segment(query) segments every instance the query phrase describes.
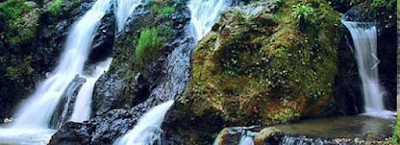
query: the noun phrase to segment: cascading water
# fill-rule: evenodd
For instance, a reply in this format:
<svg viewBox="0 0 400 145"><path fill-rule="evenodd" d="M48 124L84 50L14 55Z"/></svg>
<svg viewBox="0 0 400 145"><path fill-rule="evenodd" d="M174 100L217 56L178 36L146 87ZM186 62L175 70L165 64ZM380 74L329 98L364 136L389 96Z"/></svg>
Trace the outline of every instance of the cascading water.
<svg viewBox="0 0 400 145"><path fill-rule="evenodd" d="M242 136L240 140L239 145L254 145L254 142L252 137L251 136L243 135Z"/></svg>
<svg viewBox="0 0 400 145"><path fill-rule="evenodd" d="M52 75L41 83L30 98L23 104L21 109L16 113L15 120L8 128L0 130L0 140L22 141L20 143L28 142L26 144L46 144L43 142L35 142L39 138L44 138L48 139L54 131L54 130L49 129L50 120L62 95L70 83L74 79L76 75L82 75L85 63L88 58L90 46L92 41L94 32L98 27L102 18L110 7L112 0L97 0L90 10L85 13L73 26L68 36L59 64L52 73ZM46 136L44 137L35 137L39 135Z"/></svg>
<svg viewBox="0 0 400 145"><path fill-rule="evenodd" d="M82 74L85 63L88 57L90 45L92 40L93 33L97 28L101 19L109 8L110 6L111 0L98 0L93 6L73 27L69 35L59 64L54 71L52 75L41 84L30 99L24 104L17 114L15 123L11 125L14 127L48 128L50 119L65 89L77 74Z"/></svg>
<svg viewBox="0 0 400 145"><path fill-rule="evenodd" d="M377 59L373 57L379 56L377 54L377 32L376 27L374 23L360 22L352 22L343 20L342 22L349 30L353 39L358 67L363 86L363 90L365 113L366 115L385 118L391 118L396 114L385 109L383 99L381 94L383 89L380 85L378 75Z"/></svg>
<svg viewBox="0 0 400 145"><path fill-rule="evenodd" d="M90 119L91 107L92 96L94 87L96 82L104 72L106 72L109 68L112 61L112 57L103 62L99 63L91 76L85 76L83 77L87 80L86 81L79 91L77 97L73 112L71 116L70 121L77 122L81 122L86 121Z"/></svg>
<svg viewBox="0 0 400 145"><path fill-rule="evenodd" d="M202 39L211 29L220 16L220 15L225 9L229 7L230 3L231 3L230 0L209 0L205 1L201 0L191 0L188 4L188 6L191 12L191 32L193 36L195 36L198 41Z"/></svg>
<svg viewBox="0 0 400 145"><path fill-rule="evenodd" d="M166 102L161 104L157 106L156 106L146 113L141 117L136 126L125 135L114 143L114 145L151 145L156 141L160 139L161 131L161 125L167 112L172 105L173 105L174 101L168 101Z"/></svg>
<svg viewBox="0 0 400 145"><path fill-rule="evenodd" d="M123 30L125 23L130 15L141 2L141 0L117 0L117 5L115 8L115 12L117 20L117 26L118 32Z"/></svg>
<svg viewBox="0 0 400 145"><path fill-rule="evenodd" d="M90 119L91 105L91 100L95 83L104 72L108 70L110 65L113 59L109 59L104 62L100 63L97 67L93 75L91 76L85 76L83 77L87 80L86 81L79 91L76 102L74 106L74 110L70 119L70 121L77 122L81 122L86 121ZM114 9L116 16L117 28L118 32L122 30L124 28L126 20L128 19L128 17L133 11L141 2L140 0L117 0L117 5Z"/></svg>
<svg viewBox="0 0 400 145"><path fill-rule="evenodd" d="M169 101L164 103L153 108L141 118L136 126L130 131L121 138L114 143L114 145L148 145L159 139L161 132L160 126L163 121L165 114L172 105L174 101ZM191 21L188 33L188 36L192 36L196 38L197 41L201 40L207 32L208 33L211 29L211 28L219 17L223 10L225 10L230 4L228 0L210 0L206 1L198 0L192 0L187 4L191 12ZM161 93L156 90L162 90L167 87L163 87L159 89L155 89L157 94L165 95L164 94L176 95L185 87L175 87L177 86L182 86L177 84L186 83L185 79L179 78L189 70L180 70L183 68L190 68L183 66L190 65L190 55L183 53L186 48L182 47L177 47L172 53L169 59L170 67L179 69L172 69L171 74L171 81L174 86L172 90L168 90L176 93ZM121 15L119 19L120 23L126 21L128 15ZM126 8L122 8L118 11L125 11L128 13L132 12ZM168 96L167 99L169 100L173 100L175 96ZM168 85L168 83L165 84L160 86ZM120 27L119 30L123 30Z"/></svg>

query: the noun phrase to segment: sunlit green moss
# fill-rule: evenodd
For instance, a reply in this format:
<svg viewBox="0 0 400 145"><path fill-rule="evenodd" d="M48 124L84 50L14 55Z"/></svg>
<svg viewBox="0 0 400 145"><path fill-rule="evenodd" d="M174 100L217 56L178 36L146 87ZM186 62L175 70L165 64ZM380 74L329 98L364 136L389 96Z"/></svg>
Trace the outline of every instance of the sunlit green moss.
<svg viewBox="0 0 400 145"><path fill-rule="evenodd" d="M49 13L53 15L54 16L56 16L61 12L63 0L56 0L52 2L49 7Z"/></svg>

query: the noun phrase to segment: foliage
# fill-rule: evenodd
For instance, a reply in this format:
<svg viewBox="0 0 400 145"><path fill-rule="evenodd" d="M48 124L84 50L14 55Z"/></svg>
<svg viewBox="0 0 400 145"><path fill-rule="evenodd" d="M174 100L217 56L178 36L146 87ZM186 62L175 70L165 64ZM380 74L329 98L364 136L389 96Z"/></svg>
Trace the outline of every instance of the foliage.
<svg viewBox="0 0 400 145"><path fill-rule="evenodd" d="M275 22L279 22L283 21L283 15L278 13L274 14L273 15L273 19Z"/></svg>
<svg viewBox="0 0 400 145"><path fill-rule="evenodd" d="M176 11L174 7L168 6L162 6L157 4L153 4L151 8L153 12L157 13L158 14L165 15L173 13Z"/></svg>
<svg viewBox="0 0 400 145"><path fill-rule="evenodd" d="M388 9L390 9L394 8L395 5L396 7L396 1L394 0L372 0L372 3L371 1L370 5L372 9L377 9L381 7Z"/></svg>
<svg viewBox="0 0 400 145"><path fill-rule="evenodd" d="M147 62L155 59L158 55L158 48L161 47L162 43L162 40L159 35L159 30L156 26L155 28L144 28L141 32L139 37L138 42L136 46L135 53L136 59L139 65L142 65Z"/></svg>
<svg viewBox="0 0 400 145"><path fill-rule="evenodd" d="M316 12L313 7L312 8L309 4L305 5L299 4L292 7L292 11L291 15L295 20L297 25L301 28L305 28L309 25L315 24L316 20L317 17Z"/></svg>
<svg viewBox="0 0 400 145"><path fill-rule="evenodd" d="M61 12L63 0L56 0L54 1L53 1L51 5L49 7L49 13L54 16L56 16Z"/></svg>

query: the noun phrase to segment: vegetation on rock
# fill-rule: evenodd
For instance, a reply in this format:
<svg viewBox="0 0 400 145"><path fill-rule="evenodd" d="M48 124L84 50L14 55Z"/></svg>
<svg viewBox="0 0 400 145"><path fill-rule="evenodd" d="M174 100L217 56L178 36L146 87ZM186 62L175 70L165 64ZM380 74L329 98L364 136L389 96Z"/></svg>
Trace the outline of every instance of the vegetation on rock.
<svg viewBox="0 0 400 145"><path fill-rule="evenodd" d="M306 116L320 115L329 106L333 93L333 81L336 75L337 63L336 50L340 40L338 33L341 29L339 14L330 7L326 1L312 1L302 2L293 0L287 1L281 6L275 9L265 9L255 14L246 13L245 9L256 9L252 7L234 8L225 12L209 34L199 42L193 57L192 77L182 103L189 107L183 109L195 118L206 118L224 121L223 125L234 126L238 125L242 126L258 124L268 125L288 122ZM293 19L294 12L301 19L314 17L316 27L307 31L299 31L298 21ZM291 5L300 3L308 10L298 10ZM309 10L312 5L314 10Z"/></svg>
<svg viewBox="0 0 400 145"><path fill-rule="evenodd" d="M56 0L52 2L49 7L49 13L53 15L54 16L56 16L61 12L63 0Z"/></svg>
<svg viewBox="0 0 400 145"><path fill-rule="evenodd" d="M40 11L38 8L31 7L25 4L26 0L9 0L4 2L0 3L0 72L0 102L5 104L3 110L9 110L8 106L11 106L23 96L30 92L33 87L35 80L36 82L37 73L34 68L33 63L35 49L34 44L38 27ZM7 113L6 111L1 113Z"/></svg>

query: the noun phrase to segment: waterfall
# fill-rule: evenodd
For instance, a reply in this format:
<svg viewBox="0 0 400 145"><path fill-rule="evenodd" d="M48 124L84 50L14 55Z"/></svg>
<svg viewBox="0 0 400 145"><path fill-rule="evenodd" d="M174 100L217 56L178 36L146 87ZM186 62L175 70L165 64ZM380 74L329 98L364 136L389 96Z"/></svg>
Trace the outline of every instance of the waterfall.
<svg viewBox="0 0 400 145"><path fill-rule="evenodd" d="M117 28L118 32L124 29L125 23L130 15L133 11L141 2L141 0L117 0L117 1L116 5L115 10L117 24Z"/></svg>
<svg viewBox="0 0 400 145"><path fill-rule="evenodd" d="M151 145L156 141L160 139L161 131L161 125L164 119L165 115L171 106L173 105L174 101L169 101L164 103L163 103L154 107L149 111L147 112L141 117L136 126L121 138L117 140L114 144L115 145Z"/></svg>
<svg viewBox="0 0 400 145"><path fill-rule="evenodd" d="M254 145L254 142L252 137L251 136L243 135L242 136L239 142L239 145Z"/></svg>
<svg viewBox="0 0 400 145"><path fill-rule="evenodd" d="M21 109L17 112L16 119L12 126L16 128L48 128L50 119L64 91L77 74L82 74L84 67L84 65L88 57L90 45L92 40L92 35L97 28L102 17L103 17L110 6L111 0L98 0L88 12L81 18L78 21L72 28L68 36L63 53L62 53L60 61L58 65L53 72L51 76L42 82L34 93L23 105Z"/></svg>
<svg viewBox="0 0 400 145"><path fill-rule="evenodd" d="M104 72L108 70L112 61L112 58L108 58L108 59L102 62L97 65L95 70L91 76L85 76L83 77L87 80L86 81L81 88L78 93L76 101L73 112L71 116L70 121L77 122L81 122L86 121L90 119L91 107L92 96L94 87L96 82Z"/></svg>
<svg viewBox="0 0 400 145"><path fill-rule="evenodd" d="M191 0L188 4L188 6L191 12L191 23L190 21L192 35L196 37L198 41L202 39L211 29L220 16L221 13L227 8L228 8L231 2L228 0L209 0L205 1L201 0Z"/></svg>
<svg viewBox="0 0 400 145"><path fill-rule="evenodd" d="M342 22L349 30L353 39L355 50L355 56L357 61L359 73L362 81L363 93L365 114L371 116L386 118L392 118L395 113L385 110L382 94L381 95L383 89L379 82L378 73L377 58L377 29L374 23L362 22L352 22L343 20Z"/></svg>

